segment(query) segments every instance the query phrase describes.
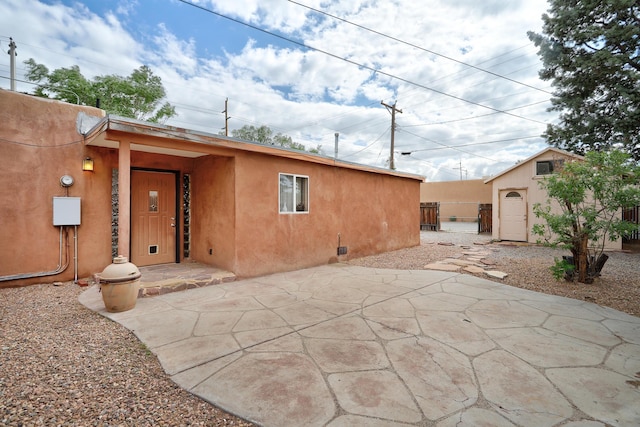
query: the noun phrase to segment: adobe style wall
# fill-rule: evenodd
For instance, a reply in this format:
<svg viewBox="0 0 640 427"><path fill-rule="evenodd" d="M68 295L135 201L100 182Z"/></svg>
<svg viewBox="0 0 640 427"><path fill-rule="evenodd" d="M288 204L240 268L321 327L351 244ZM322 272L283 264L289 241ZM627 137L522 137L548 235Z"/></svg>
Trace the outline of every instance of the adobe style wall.
<svg viewBox="0 0 640 427"><path fill-rule="evenodd" d="M194 172L191 177L191 259L206 264L215 265L235 272L236 264L236 223L235 158L206 156L195 160Z"/></svg>
<svg viewBox="0 0 640 427"><path fill-rule="evenodd" d="M199 205L203 198L209 201L198 208L197 213L205 206L212 215L207 219L199 213L194 222L207 221L196 228L202 239L194 250L192 257L200 262L211 262L234 271L240 278L292 270L418 245L419 241L419 180L378 174L247 152L239 152L233 161L220 158L211 161L211 167L195 172L194 176L207 173L208 187L194 192L192 204ZM309 213L281 214L278 205L279 173L309 176ZM347 255L337 257L338 235L340 233L340 245L348 248ZM235 201L229 179L232 174L235 187ZM230 163L235 164L235 172Z"/></svg>
<svg viewBox="0 0 640 427"><path fill-rule="evenodd" d="M440 202L440 217L441 221L450 221L451 217L455 216L457 221L474 222L477 220L478 212L478 204L485 204L492 203L492 188L491 184L484 184L484 180L478 179L474 180L466 180L435 182L425 182L420 185L420 202Z"/></svg>
<svg viewBox="0 0 640 427"><path fill-rule="evenodd" d="M95 166L98 170L101 165L95 150L84 146L82 135L76 131L77 114L83 112L89 116L104 117L104 111L94 108L74 105L4 90L0 90L0 205L0 276L53 271L57 267L59 259L59 228L53 225L53 196L81 196L81 224L78 228L78 241L82 248L78 261L82 267L78 274L85 275L101 270L111 261L110 250L105 251L102 245L110 245L111 213L110 201L111 185L111 176L82 171L82 159L88 155L97 161ZM74 276L73 260L74 254L73 227L66 227L64 233L65 241L63 263L68 260L69 266L62 274L10 282L0 281L0 286L72 280ZM74 184L66 190L60 184L60 176L70 174L75 180Z"/></svg>
<svg viewBox="0 0 640 427"><path fill-rule="evenodd" d="M240 149L244 144L227 142L225 147L197 144L178 138L153 139L142 134L114 131L108 134L109 139L178 149L205 150L205 155L196 159L131 151L130 167L191 174L191 260L225 268L245 277L301 268L412 246L419 245L419 220L420 180L413 178L333 166L326 161L314 161L308 154L300 153L291 158L278 156L278 150L262 148L255 152ZM59 257L59 227L53 226L53 196L81 197L81 223L78 227L78 278L83 278L102 271L112 260L112 172L118 165L118 149L86 145L83 136L75 129L79 112L99 119L105 116L101 110L0 90L0 171L0 219L2 223L0 253L0 277L49 272L56 269ZM279 172L309 176L309 214L280 214L278 210ZM66 269L58 274L0 282L0 287L73 280L74 274L74 244L73 227L64 227L63 263L68 262ZM82 172L82 159L88 156L94 160L94 172ZM60 185L60 176L70 174L76 181L68 190ZM348 248L348 255L337 257L338 233L341 237L340 245ZM177 245L182 248L182 232ZM180 249L180 261L186 261Z"/></svg>
<svg viewBox="0 0 640 427"><path fill-rule="evenodd" d="M533 211L534 204L546 205L548 198L546 191L540 187L540 182L545 176L536 176L536 162L541 161L571 160L571 156L551 150L543 153L519 164L515 167L491 180L492 190L492 238L500 241L500 217L501 211L500 192L507 190L526 191L527 211L526 219L527 235L526 240L530 243L536 243L542 238L531 232L535 224L544 224L543 220L536 217ZM611 250L618 250L622 248L622 239L615 242L605 241L605 248ZM559 212L560 208L554 200L551 204L552 210Z"/></svg>

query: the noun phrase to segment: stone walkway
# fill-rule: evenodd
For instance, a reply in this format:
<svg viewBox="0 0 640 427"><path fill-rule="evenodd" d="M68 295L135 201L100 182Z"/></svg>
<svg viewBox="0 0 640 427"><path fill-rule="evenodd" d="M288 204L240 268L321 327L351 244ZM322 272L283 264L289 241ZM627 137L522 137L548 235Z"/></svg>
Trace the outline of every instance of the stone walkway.
<svg viewBox="0 0 640 427"><path fill-rule="evenodd" d="M264 426L510 426L633 426L640 425L640 318L589 303L520 289L455 272L379 270L338 264L139 299L133 311L107 314L96 286L80 296L81 303L133 331L157 356L168 375L181 387L230 412Z"/></svg>
<svg viewBox="0 0 640 427"><path fill-rule="evenodd" d="M464 272L476 274L482 273L491 278L504 279L507 275L507 273L493 269L493 263L484 259L491 253L491 249L481 249L476 246L462 246L461 256L457 258L449 258L433 263L427 265L423 268L430 270L457 272L461 270Z"/></svg>
<svg viewBox="0 0 640 427"><path fill-rule="evenodd" d="M140 267L139 269L142 274L141 279L139 293L139 297L154 296L169 293L232 282L236 280L236 276L230 272L210 266L197 263L185 262L178 264L172 263Z"/></svg>

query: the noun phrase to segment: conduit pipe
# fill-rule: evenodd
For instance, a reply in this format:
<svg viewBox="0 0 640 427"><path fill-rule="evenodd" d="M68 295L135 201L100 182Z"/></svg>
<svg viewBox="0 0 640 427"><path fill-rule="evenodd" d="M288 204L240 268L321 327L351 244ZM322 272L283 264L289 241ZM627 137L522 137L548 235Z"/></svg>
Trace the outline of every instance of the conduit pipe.
<svg viewBox="0 0 640 427"><path fill-rule="evenodd" d="M67 254L66 261L64 265L62 265L63 249L63 228L61 225L60 229L59 246L59 260L57 268L55 270L43 272L31 273L19 274L4 276L0 276L0 282L8 281L13 280L17 280L30 278L50 276L58 274L66 270L69 264L68 249L67 250Z"/></svg>
<svg viewBox="0 0 640 427"><path fill-rule="evenodd" d="M78 229L77 225L74 225L74 283L77 284L78 282L78 241L77 237Z"/></svg>

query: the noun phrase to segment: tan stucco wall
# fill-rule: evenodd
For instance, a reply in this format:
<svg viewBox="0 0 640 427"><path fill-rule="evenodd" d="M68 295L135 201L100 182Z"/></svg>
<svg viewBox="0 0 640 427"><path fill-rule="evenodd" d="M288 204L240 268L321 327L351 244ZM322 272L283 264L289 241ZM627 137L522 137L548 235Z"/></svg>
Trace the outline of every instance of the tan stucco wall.
<svg viewBox="0 0 640 427"><path fill-rule="evenodd" d="M100 270L110 262L110 242L111 209L110 205L111 175L100 171L102 164L97 160L95 173L81 171L82 160L85 156L98 157L95 150L82 144L83 137L76 130L76 121L79 111L94 116L103 117L103 111L95 108L78 106L8 91L0 90L0 191L0 242L0 276L42 272L55 270L58 263L59 253L59 228L53 226L53 197L67 194L58 181L62 175L69 174L75 179L75 184L69 188L68 196L81 196L81 224L78 228L78 241L82 248L78 257L79 275L87 275ZM52 276L9 282L0 281L1 286L68 280L73 279L73 226L68 233L69 255L70 259L69 266L63 273Z"/></svg>
<svg viewBox="0 0 640 427"><path fill-rule="evenodd" d="M419 181L415 180L321 165L289 159L270 158L254 153L244 153L236 158L237 194L242 195L238 197L236 213L237 273L242 276L252 276L286 270L291 270L337 261L338 233L342 236L340 246L348 246L348 253L339 259L347 259L419 244ZM278 206L279 173L309 176L309 214L280 214Z"/></svg>
<svg viewBox="0 0 640 427"><path fill-rule="evenodd" d="M212 157L208 156L196 160L196 166L191 177L191 231L192 235L191 248L191 260L218 266L234 272L237 266L236 259L236 246L235 229L236 225L235 168L235 159L231 157Z"/></svg>
<svg viewBox="0 0 640 427"><path fill-rule="evenodd" d="M527 242L535 243L538 239L531 231L535 223L539 222L533 212L533 206L537 203L546 203L547 197L546 192L540 188L538 184L542 177L536 176L536 161L555 160L559 158L559 154L555 152L547 152L537 157L524 162L508 172L496 178L492 181L493 187L492 198L493 202L492 216L492 239L500 240L500 190L526 190L527 198Z"/></svg>
<svg viewBox="0 0 640 427"><path fill-rule="evenodd" d="M180 177L185 173L191 173L191 259L225 268L245 277L318 265L337 260L338 233L341 233L341 245L349 248L345 259L419 244L420 179L337 166L314 160L307 154L297 154L292 158L261 152L274 150L260 147L257 152L235 149L242 144L196 144L185 139L155 138L143 133L107 131L106 140L134 144L203 152L203 157L191 158L131 151L131 168L173 171ZM111 261L112 208L111 203L112 170L119 167L119 149L88 145L76 128L76 121L81 111L90 116L105 117L102 110L63 103L0 90L0 214L2 225L0 255L0 276L43 272L56 269L59 253L58 227L52 225L52 197L67 194L59 183L60 176L70 173L76 180L67 195L82 197L82 223L78 228L78 277L83 278L102 271ZM283 215L278 212L278 172L309 176L310 214ZM73 231L68 236L69 265L63 273L50 276L0 282L0 287L73 280ZM94 172L82 172L82 159L87 156L94 158ZM178 244L182 248L182 232Z"/></svg>
<svg viewBox="0 0 640 427"><path fill-rule="evenodd" d="M545 177L536 175L536 162L541 161L565 159L571 159L571 157L560 153L556 151L547 151L518 165L509 171L491 181L493 189L492 194L493 205L492 212L492 239L500 240L500 191L505 190L526 190L527 196L527 241L531 243L535 243L541 238L532 232L533 226L538 223L544 222L534 216L533 207L536 203L546 204L548 199L546 191L540 188L539 182ZM621 240L614 242L606 242L607 249L614 250L621 249L622 244ZM556 204L555 209L560 210Z"/></svg>
<svg viewBox="0 0 640 427"><path fill-rule="evenodd" d="M485 184L483 180L480 179L476 180L466 180L435 182L425 182L420 185L420 202L440 202L440 215L441 221L449 221L452 216L456 216L457 221L463 221L472 222L477 220L478 212L478 204L483 204L492 203L492 188L491 184Z"/></svg>

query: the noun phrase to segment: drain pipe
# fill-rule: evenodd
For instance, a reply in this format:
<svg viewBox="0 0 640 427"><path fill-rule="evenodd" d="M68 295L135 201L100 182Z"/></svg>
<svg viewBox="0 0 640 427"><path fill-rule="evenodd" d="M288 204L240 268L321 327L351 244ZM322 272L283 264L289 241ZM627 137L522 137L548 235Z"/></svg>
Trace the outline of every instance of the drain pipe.
<svg viewBox="0 0 640 427"><path fill-rule="evenodd" d="M8 281L13 280L17 280L30 278L50 276L58 274L66 270L69 263L68 256L66 258L66 263L62 266L63 248L63 228L61 225L60 229L59 246L59 260L58 265L56 269L52 271L32 273L20 274L5 276L0 276L0 282Z"/></svg>
<svg viewBox="0 0 640 427"><path fill-rule="evenodd" d="M78 229L77 225L74 225L74 283L77 284L78 282L78 242L77 235Z"/></svg>

